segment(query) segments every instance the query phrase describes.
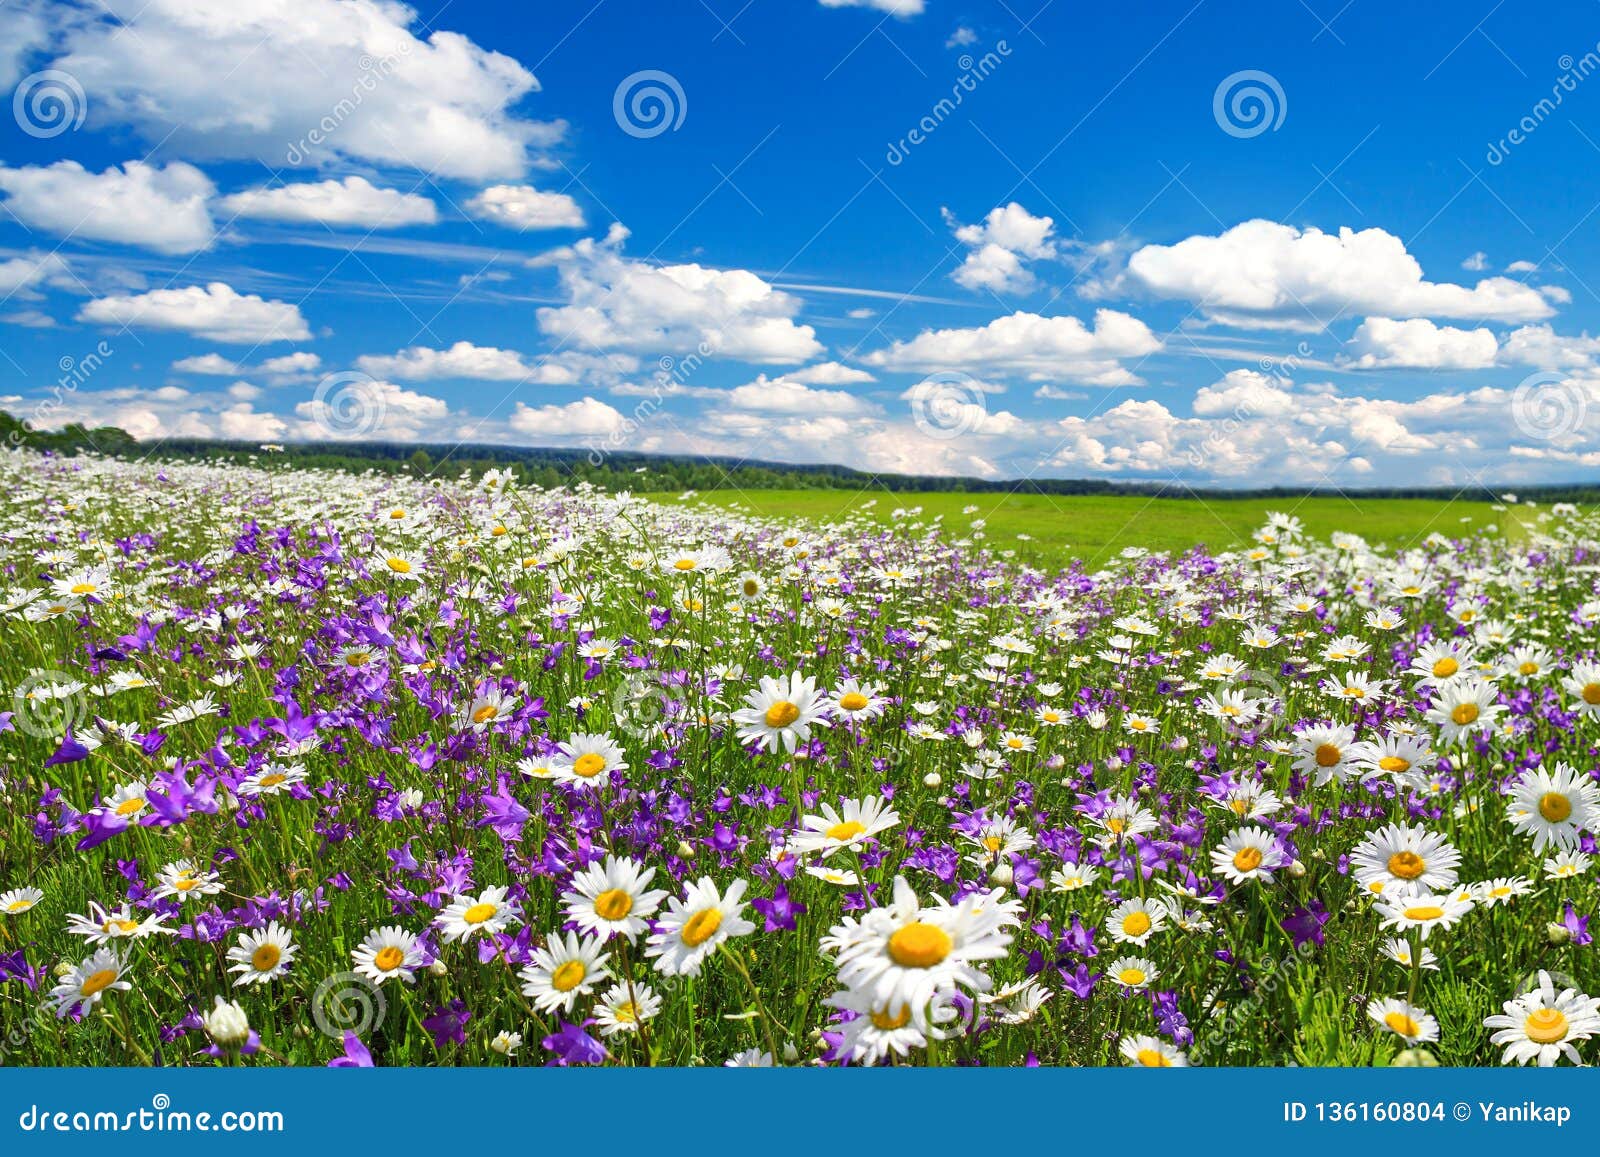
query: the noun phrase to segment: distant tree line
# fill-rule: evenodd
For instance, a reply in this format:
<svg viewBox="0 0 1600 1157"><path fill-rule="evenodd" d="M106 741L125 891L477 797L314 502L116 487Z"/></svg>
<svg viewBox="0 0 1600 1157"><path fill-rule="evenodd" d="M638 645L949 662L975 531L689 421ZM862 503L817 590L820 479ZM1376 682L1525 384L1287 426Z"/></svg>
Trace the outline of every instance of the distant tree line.
<svg viewBox="0 0 1600 1157"><path fill-rule="evenodd" d="M479 475L490 469L511 469L524 484L552 488L583 481L609 491L630 490L650 492L794 489L1045 494L1050 495L1128 495L1225 500L1232 498L1294 498L1324 492L1315 488L1280 486L1250 489L1203 489L1176 482L1113 482L1097 479L989 480L935 475L875 474L836 465L791 465L712 456L695 457L616 452L596 462L588 450L385 442L288 442L267 451L259 443L189 438L168 439L154 446L142 444L121 428L68 425L57 431L38 431L0 410L0 438L5 445L68 454L83 451L121 457L247 463L425 477ZM1392 487L1362 488L1359 494L1369 497L1497 501L1504 490ZM1514 488L1519 496L1543 501L1600 502L1600 483Z"/></svg>

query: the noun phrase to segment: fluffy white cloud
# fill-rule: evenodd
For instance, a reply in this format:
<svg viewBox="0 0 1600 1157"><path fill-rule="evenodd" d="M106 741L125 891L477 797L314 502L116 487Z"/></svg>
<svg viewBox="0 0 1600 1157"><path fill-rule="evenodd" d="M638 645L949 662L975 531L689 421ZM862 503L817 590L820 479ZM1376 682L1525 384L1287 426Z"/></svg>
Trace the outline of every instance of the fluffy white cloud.
<svg viewBox="0 0 1600 1157"><path fill-rule="evenodd" d="M836 362L829 361L787 372L783 376L792 381L816 385L840 385L870 383L876 380L871 373Z"/></svg>
<svg viewBox="0 0 1600 1157"><path fill-rule="evenodd" d="M1128 259L1128 280L1154 295L1194 301L1209 319L1233 325L1273 325L1315 328L1338 313L1387 317L1441 317L1478 320L1531 321L1551 316L1553 309L1536 289L1504 277L1485 278L1472 287L1425 281L1421 267L1399 238L1377 227L1358 232L1344 227L1335 235L1259 219L1247 221L1215 236L1196 235L1169 246L1148 244Z"/></svg>
<svg viewBox="0 0 1600 1157"><path fill-rule="evenodd" d="M1021 311L995 320L982 327L925 331L909 342L896 342L887 349L875 351L864 359L868 364L893 370L914 371L962 370L976 373L1023 374L1040 381L1049 378L1105 386L1136 384L1138 380L1118 359L1141 357L1159 350L1161 343L1142 321L1118 311L1103 308L1095 313L1093 329L1071 316L1046 317Z"/></svg>
<svg viewBox="0 0 1600 1157"><path fill-rule="evenodd" d="M1574 337L1557 335L1548 324L1521 327L1509 334L1500 350L1500 361L1504 364L1526 365L1546 369L1571 368L1593 366L1600 355L1600 338L1592 338L1586 334Z"/></svg>
<svg viewBox="0 0 1600 1157"><path fill-rule="evenodd" d="M290 431L290 425L275 414L256 412L247 399L233 393L194 393L175 387L148 389L127 387L101 390L79 390L61 399L44 420L46 424L57 427L74 422L90 426L117 426L139 440L148 442L170 437L220 438L257 441L277 440Z"/></svg>
<svg viewBox="0 0 1600 1157"><path fill-rule="evenodd" d="M514 431L530 437L559 443L583 438L606 437L622 431L627 420L614 408L592 397L587 397L565 405L553 404L535 408L518 401L508 424Z"/></svg>
<svg viewBox="0 0 1600 1157"><path fill-rule="evenodd" d="M848 415L868 412L872 407L852 394L837 390L816 389L786 377L772 379L760 374L756 381L735 388L724 393L726 404L735 408L769 414L802 415Z"/></svg>
<svg viewBox="0 0 1600 1157"><path fill-rule="evenodd" d="M546 334L582 349L687 355L705 347L711 354L763 364L792 364L806 361L824 352L811 326L794 323L800 300L775 288L754 273L741 269L719 270L691 264L657 266L621 257L620 247L628 231L615 226L603 243L588 238L551 256L570 304L538 310L539 325Z"/></svg>
<svg viewBox="0 0 1600 1157"><path fill-rule="evenodd" d="M391 355L364 355L357 360L357 368L372 375L411 381L445 379L525 382L536 385L575 385L587 381L611 383L638 369L638 359L626 354L593 355L564 350L551 355L531 358L517 351L478 345L462 340L445 349L416 346L403 349Z"/></svg>
<svg viewBox="0 0 1600 1157"><path fill-rule="evenodd" d="M107 296L89 301L78 311L78 320L99 324L186 332L213 341L228 344L250 344L308 339L311 334L304 318L295 304L263 299L256 295L240 295L222 281L203 286L155 290L144 294Z"/></svg>
<svg viewBox="0 0 1600 1157"><path fill-rule="evenodd" d="M1439 325L1425 318L1398 320L1381 317L1372 317L1362 321L1350 343L1354 352L1353 364L1363 368L1483 369L1494 365L1499 347L1494 334L1487 328L1466 329Z"/></svg>
<svg viewBox="0 0 1600 1157"><path fill-rule="evenodd" d="M1037 287L1037 280L1024 261L1051 258L1057 255L1053 218L1032 215L1016 201L990 211L983 224L960 225L947 208L943 212L944 219L953 229L954 235L969 251L962 265L950 276L959 284L970 289L981 289L996 293L1025 293Z"/></svg>
<svg viewBox="0 0 1600 1157"><path fill-rule="evenodd" d="M511 57L483 49L462 34L441 30L413 36L416 11L394 0L97 0L90 6L53 5L52 65L72 74L91 95L91 124L129 124L145 137L194 157L258 159L278 170L287 163L320 165L351 159L468 179L521 177L530 164L530 151L559 140L565 126L522 119L510 110L539 85L531 73Z"/></svg>
<svg viewBox="0 0 1600 1157"><path fill-rule="evenodd" d="M898 18L907 19L921 14L925 9L925 0L820 0L821 5L826 8L865 8L880 11Z"/></svg>
<svg viewBox="0 0 1600 1157"><path fill-rule="evenodd" d="M208 248L216 235L207 205L215 190L209 178L197 168L179 161L162 166L133 161L94 174L75 161L65 160L48 166L0 167L0 190L6 194L5 207L28 227L64 237L134 245L167 254L185 254Z"/></svg>
<svg viewBox="0 0 1600 1157"><path fill-rule="evenodd" d="M27 297L36 296L35 287L43 284L58 285L71 282L69 266L65 259L56 254L33 250L23 255L0 261L0 295Z"/></svg>
<svg viewBox="0 0 1600 1157"><path fill-rule="evenodd" d="M585 224L582 210L571 196L563 193L541 191L526 185L496 185L485 189L468 201L465 206L473 215L519 231L528 231L564 228L582 228Z"/></svg>
<svg viewBox="0 0 1600 1157"><path fill-rule="evenodd" d="M263 373L275 376L287 376L313 373L321 367L321 356L309 351L298 351L292 353L268 359L262 362L258 368Z"/></svg>
<svg viewBox="0 0 1600 1157"><path fill-rule="evenodd" d="M1391 482L1442 485L1470 481L1476 471L1507 482L1548 476L1549 463L1599 464L1581 461L1600 440L1600 378L1570 377L1541 384L1548 397L1530 400L1512 386L1443 391L1407 399L1342 394L1328 385L1300 387L1250 371L1237 371L1197 393L1191 417L1153 400L1131 400L1089 418L1069 417L1058 422L1063 444L1046 465L1067 474L1100 473L1115 476L1176 477L1245 486L1266 478L1289 484L1371 483L1375 471Z"/></svg>
<svg viewBox="0 0 1600 1157"><path fill-rule="evenodd" d="M172 364L172 370L180 373L219 376L234 376L243 371L239 363L215 352L205 354L186 357Z"/></svg>
<svg viewBox="0 0 1600 1157"><path fill-rule="evenodd" d="M297 403L295 413L301 421L296 432L301 437L318 440L411 440L439 434L450 413L447 403L441 399L406 389L388 381L372 380L351 387L350 408L341 409L336 398L313 398Z"/></svg>
<svg viewBox="0 0 1600 1157"><path fill-rule="evenodd" d="M375 186L360 176L350 176L341 181L301 182L253 188L222 198L221 209L238 217L285 222L308 222L334 226L355 226L373 229L435 224L438 217L436 205L425 196Z"/></svg>

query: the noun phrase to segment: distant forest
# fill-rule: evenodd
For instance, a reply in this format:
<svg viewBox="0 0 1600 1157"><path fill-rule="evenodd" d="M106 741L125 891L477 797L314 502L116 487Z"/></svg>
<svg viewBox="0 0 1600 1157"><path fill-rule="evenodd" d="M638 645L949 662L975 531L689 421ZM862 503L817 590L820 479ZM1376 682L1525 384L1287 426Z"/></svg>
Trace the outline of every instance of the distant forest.
<svg viewBox="0 0 1600 1157"><path fill-rule="evenodd" d="M66 454L89 452L134 459L190 460L408 475L459 477L464 471L476 476L492 468L512 469L525 484L552 488L584 480L602 489L643 491L813 489L1086 495L1195 496L1211 499L1296 497L1326 492L1317 488L1282 486L1248 489L1196 488L1177 482L1113 482L1097 479L992 480L947 476L871 473L836 465L797 465L744 460L730 457L693 457L622 452L608 453L597 466L585 450L466 444L461 445L378 442L288 442L268 453L258 443L176 437L148 446L120 428L68 425L57 431L38 431L0 410L0 437L5 445ZM1438 487L1362 487L1359 494L1376 497L1497 501L1507 490L1542 501L1600 502L1600 483L1456 490Z"/></svg>

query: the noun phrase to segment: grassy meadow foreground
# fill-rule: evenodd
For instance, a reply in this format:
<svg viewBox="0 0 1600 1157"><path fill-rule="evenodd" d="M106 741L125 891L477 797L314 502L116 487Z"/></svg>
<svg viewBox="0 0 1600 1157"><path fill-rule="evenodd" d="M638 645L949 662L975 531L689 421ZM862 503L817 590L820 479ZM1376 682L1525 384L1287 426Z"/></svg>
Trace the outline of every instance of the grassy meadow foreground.
<svg viewBox="0 0 1600 1157"><path fill-rule="evenodd" d="M1588 924L1596 906L1599 517L1579 510L1322 500L1175 510L1160 501L904 496L853 512L839 493L731 495L757 509L516 486L504 474L447 482L14 454L0 458L0 684L0 1063L273 1065L808 1064L1592 1064L1600 1054L1600 974Z"/></svg>

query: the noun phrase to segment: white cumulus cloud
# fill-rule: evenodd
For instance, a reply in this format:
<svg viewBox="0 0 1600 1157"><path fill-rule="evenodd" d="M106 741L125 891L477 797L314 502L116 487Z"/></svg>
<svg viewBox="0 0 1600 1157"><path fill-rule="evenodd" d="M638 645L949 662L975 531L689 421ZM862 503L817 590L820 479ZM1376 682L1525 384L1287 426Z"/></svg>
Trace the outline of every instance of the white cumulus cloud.
<svg viewBox="0 0 1600 1157"><path fill-rule="evenodd" d="M76 239L106 241L146 248L163 254L186 254L208 248L216 235L207 205L215 190L210 178L192 165L175 161L164 166L135 161L94 173L75 161L63 160L48 166L0 167L0 190L6 194L5 206L28 228Z"/></svg>
<svg viewBox="0 0 1600 1157"><path fill-rule="evenodd" d="M205 286L155 290L141 294L105 296L86 303L77 313L78 320L100 324L185 332L223 344L242 344L306 340L311 336L306 321L296 305L252 295L240 295L224 282L213 282Z"/></svg>
<svg viewBox="0 0 1600 1157"><path fill-rule="evenodd" d="M330 226L352 226L373 229L435 224L438 218L436 205L427 197L390 188L380 188L360 176L348 176L341 181L299 182L252 188L222 198L221 210L239 217L284 222L324 224Z"/></svg>

